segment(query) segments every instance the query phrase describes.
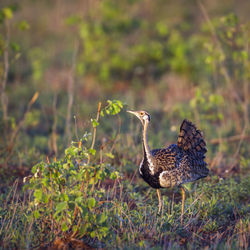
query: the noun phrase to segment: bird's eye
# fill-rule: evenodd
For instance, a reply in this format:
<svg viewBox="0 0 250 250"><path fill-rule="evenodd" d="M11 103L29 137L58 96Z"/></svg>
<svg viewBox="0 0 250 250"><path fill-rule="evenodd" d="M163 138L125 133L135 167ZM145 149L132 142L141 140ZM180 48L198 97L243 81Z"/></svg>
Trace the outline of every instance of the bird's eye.
<svg viewBox="0 0 250 250"><path fill-rule="evenodd" d="M141 117L143 115L145 114L142 112L140 112Z"/></svg>

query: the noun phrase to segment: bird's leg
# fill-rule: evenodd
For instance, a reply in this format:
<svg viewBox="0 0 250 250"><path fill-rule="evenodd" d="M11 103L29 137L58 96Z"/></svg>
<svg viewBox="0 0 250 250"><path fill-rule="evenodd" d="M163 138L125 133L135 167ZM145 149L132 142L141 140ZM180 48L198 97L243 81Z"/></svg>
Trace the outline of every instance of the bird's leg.
<svg viewBox="0 0 250 250"><path fill-rule="evenodd" d="M182 197L182 201L181 216L181 227L183 224L183 218L184 210L185 196L185 190L181 185Z"/></svg>
<svg viewBox="0 0 250 250"><path fill-rule="evenodd" d="M160 189L156 189L159 201L159 206L158 213L160 213L162 205L161 200L161 198Z"/></svg>

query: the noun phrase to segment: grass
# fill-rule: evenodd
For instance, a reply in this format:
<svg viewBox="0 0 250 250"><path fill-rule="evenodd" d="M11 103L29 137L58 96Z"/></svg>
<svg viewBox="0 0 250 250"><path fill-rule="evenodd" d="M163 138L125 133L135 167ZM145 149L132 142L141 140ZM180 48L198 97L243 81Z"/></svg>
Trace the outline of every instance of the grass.
<svg viewBox="0 0 250 250"><path fill-rule="evenodd" d="M250 181L248 176L237 182L233 177L223 180L214 176L190 185L185 205L184 225L180 226L180 216L181 206L180 195L177 190L165 190L163 197L163 209L160 215L157 214L158 202L155 191L136 178L134 182L130 179L110 183L105 192L106 200L102 208L109 216L107 223L109 230L105 239L101 240L87 236L82 238L82 244L86 244L92 247L119 248L152 248L178 249L182 247L190 249L204 248L213 249L247 249L248 245L249 215L248 194ZM45 225L51 223L45 219L40 220L30 219L30 210L31 195L27 193L21 198L17 191L18 182L15 182L9 193L1 198L3 205L1 209L1 222L0 233L2 248L34 248L42 245L47 246L56 244L57 237L53 232L47 233ZM68 238L64 235L61 240L66 247L70 246L75 238Z"/></svg>

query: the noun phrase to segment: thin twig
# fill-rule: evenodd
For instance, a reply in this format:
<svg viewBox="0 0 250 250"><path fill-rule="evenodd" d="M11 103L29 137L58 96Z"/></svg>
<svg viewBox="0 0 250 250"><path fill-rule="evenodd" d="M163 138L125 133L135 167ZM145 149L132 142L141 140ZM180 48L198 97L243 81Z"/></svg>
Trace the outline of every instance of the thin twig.
<svg viewBox="0 0 250 250"><path fill-rule="evenodd" d="M249 87L248 70L249 63L248 56L244 61L245 74L243 82L244 96L244 114L245 126L248 127L249 123L249 112L248 108L249 104ZM249 44L247 38L245 38L246 40L245 51L247 52L247 56L249 53Z"/></svg>
<svg viewBox="0 0 250 250"><path fill-rule="evenodd" d="M7 20L5 20L6 36L5 46L3 54L4 54L3 57L4 70L3 75L1 89L1 99L3 111L3 121L6 122L7 120L8 115L8 111L7 96L5 91L8 77L9 69L9 48L10 34L10 30L9 21ZM7 124L4 125L7 126Z"/></svg>
<svg viewBox="0 0 250 250"><path fill-rule="evenodd" d="M51 144L52 149L54 154L57 156L58 152L57 143L57 119L58 121L57 116L57 92L55 92L53 100L53 106L52 104L53 112L53 118L54 118L52 127Z"/></svg>
<svg viewBox="0 0 250 250"><path fill-rule="evenodd" d="M93 149L95 144L96 136L96 131L97 131L96 127L94 127L93 136L91 147L91 149ZM98 106L98 110L96 118L97 123L98 121L100 116L101 106L101 102L99 102ZM89 157L88 162L89 164L90 159Z"/></svg>
<svg viewBox="0 0 250 250"><path fill-rule="evenodd" d="M241 137L239 141L238 146L233 156L233 160L228 170L230 172L234 167L236 159L239 154L240 150L241 147L243 142L243 138L245 137L246 128L246 124L242 132Z"/></svg>
<svg viewBox="0 0 250 250"><path fill-rule="evenodd" d="M218 138L212 139L210 140L210 144L219 144L225 142L233 142L237 141L242 140L250 141L250 136L245 134L241 134L239 135L235 135L230 137L224 138Z"/></svg>
<svg viewBox="0 0 250 250"><path fill-rule="evenodd" d="M93 134L92 143L90 149L93 149L95 144L96 139L96 135L97 129L95 125L93 129ZM101 102L99 102L98 107L97 115L96 118L97 123L98 121L100 116L101 106ZM89 183L89 174L87 171L86 183ZM83 190L84 185L84 181L83 179L81 186L81 193ZM89 185L86 185L84 197L86 197L87 193L87 186ZM88 160L87 164L91 163L90 162L90 153L88 156Z"/></svg>
<svg viewBox="0 0 250 250"><path fill-rule="evenodd" d="M74 114L74 119L75 131L75 135L78 142L79 140L79 139L77 127L77 118Z"/></svg>
<svg viewBox="0 0 250 250"><path fill-rule="evenodd" d="M90 148L93 149L95 144L96 136L96 127L94 127L93 136L91 146ZM100 116L101 106L101 102L99 102L98 107L97 115L96 117L96 121L98 121ZM74 212L73 217L72 224L72 226L74 222L78 213L78 206L76 206ZM83 192L85 180L83 179L80 187L80 191ZM86 183L90 182L89 181L89 177L87 173ZM90 162L90 155L88 156L88 160L87 164L91 163ZM78 229L80 224L79 223L78 221L76 232L77 232ZM86 196L87 188L86 186L86 190L84 196L85 198ZM77 233L73 233L74 236Z"/></svg>
<svg viewBox="0 0 250 250"><path fill-rule="evenodd" d="M74 95L74 84L75 86L74 74L76 66L76 59L78 51L79 46L79 42L77 41L76 40L72 61L72 66L69 74L68 89L68 102L67 111L66 124L65 133L67 140L67 144L70 144L71 140L71 122L72 110Z"/></svg>

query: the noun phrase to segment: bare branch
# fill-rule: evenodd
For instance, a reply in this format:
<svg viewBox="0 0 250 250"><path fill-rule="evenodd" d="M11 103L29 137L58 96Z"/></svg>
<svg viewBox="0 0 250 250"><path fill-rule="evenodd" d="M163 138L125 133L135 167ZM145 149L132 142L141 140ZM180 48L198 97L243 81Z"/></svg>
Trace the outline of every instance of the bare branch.
<svg viewBox="0 0 250 250"><path fill-rule="evenodd" d="M9 50L10 34L10 30L9 21L7 20L5 20L6 35L5 46L3 54L4 73L3 74L1 88L1 100L3 112L3 121L6 122L8 117L8 99L5 91L8 77L9 69ZM6 123L5 125L7 125Z"/></svg>
<svg viewBox="0 0 250 250"><path fill-rule="evenodd" d="M210 140L210 144L219 144L225 142L234 142L242 140L250 141L250 136L245 134L244 135L240 134L241 135L235 135L230 137L224 138L218 138L212 139Z"/></svg>
<svg viewBox="0 0 250 250"><path fill-rule="evenodd" d="M75 47L72 60L72 66L69 74L68 89L68 102L67 111L66 124L65 133L67 140L67 144L69 145L71 141L71 124L72 110L74 95L74 87L75 83L74 76L76 64L76 58L78 51L79 43L78 41L75 43Z"/></svg>

